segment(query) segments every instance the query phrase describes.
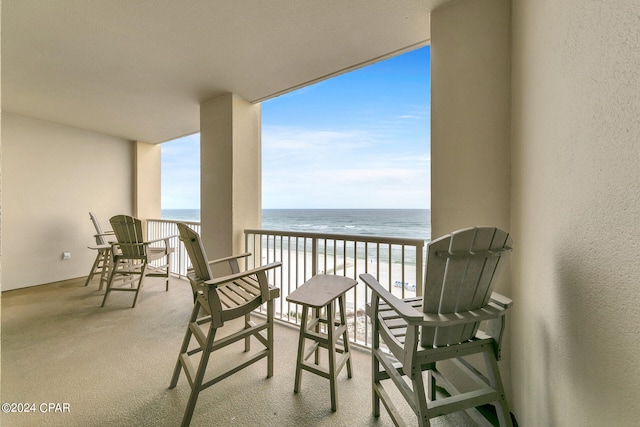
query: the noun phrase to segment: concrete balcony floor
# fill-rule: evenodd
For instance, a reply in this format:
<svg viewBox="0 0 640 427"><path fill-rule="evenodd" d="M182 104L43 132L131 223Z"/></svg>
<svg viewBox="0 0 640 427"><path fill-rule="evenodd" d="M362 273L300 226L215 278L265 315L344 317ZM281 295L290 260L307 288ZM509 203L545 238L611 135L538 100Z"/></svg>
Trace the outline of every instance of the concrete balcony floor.
<svg viewBox="0 0 640 427"><path fill-rule="evenodd" d="M35 404L36 413L1 413L0 424L4 426L176 426L180 424L190 391L186 377L182 374L175 390L168 387L192 306L191 290L186 280L172 279L169 291L165 293L162 279L148 278L135 309L130 309L134 293L112 293L104 308L100 308L103 292L97 290L97 278L87 287L83 286L84 278L2 293L1 380L1 403ZM275 328L275 372L272 378L266 379L266 360L260 361L200 393L191 425L260 426L393 426L385 409L379 419L371 415L370 354L365 350L353 351L354 378L347 379L346 369L341 372L338 383L338 412L331 412L328 380L303 371L301 392L293 394L295 362L298 336L295 328L279 324ZM226 360L242 357L243 344L237 343L211 357L210 367L214 369ZM463 413L432 419L433 426L455 426L474 425ZM59 403L59 408L46 406L47 412L41 411L41 403ZM407 405L405 418L413 423L415 419Z"/></svg>

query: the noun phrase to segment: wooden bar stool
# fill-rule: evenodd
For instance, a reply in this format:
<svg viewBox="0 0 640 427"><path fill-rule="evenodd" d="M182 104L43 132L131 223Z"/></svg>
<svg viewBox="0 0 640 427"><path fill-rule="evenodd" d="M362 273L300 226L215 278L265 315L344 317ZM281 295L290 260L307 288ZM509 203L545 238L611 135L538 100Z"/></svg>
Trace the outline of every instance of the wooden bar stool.
<svg viewBox="0 0 640 427"><path fill-rule="evenodd" d="M298 304L303 306L297 357L294 392L300 391L302 369L329 379L331 394L331 410L336 411L338 406L336 380L342 368L346 365L348 378L352 378L351 357L349 345L344 296L346 292L357 284L356 280L342 276L328 275L316 275L286 297L287 301ZM328 350L328 369L320 365L319 354L319 346ZM337 299L340 312L339 320L336 320L335 302ZM314 342L305 350L305 338ZM306 362L313 353L314 363ZM342 337L342 346L337 346L337 341ZM321 324L325 325L326 332L322 332ZM311 318L308 313L311 308L312 312ZM336 354L340 354L340 358L336 359Z"/></svg>

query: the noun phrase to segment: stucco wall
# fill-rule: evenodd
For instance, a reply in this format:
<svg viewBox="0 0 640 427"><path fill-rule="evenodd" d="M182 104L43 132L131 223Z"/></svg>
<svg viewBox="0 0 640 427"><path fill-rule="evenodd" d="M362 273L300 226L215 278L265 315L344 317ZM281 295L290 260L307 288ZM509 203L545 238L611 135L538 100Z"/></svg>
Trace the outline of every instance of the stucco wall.
<svg viewBox="0 0 640 427"><path fill-rule="evenodd" d="M201 131L200 136L201 146L201 219L203 243L210 260L240 253L245 250L243 229L260 227L261 221L261 132L261 108L259 104L254 105L234 94L229 93L201 105L200 114Z"/></svg>
<svg viewBox="0 0 640 427"><path fill-rule="evenodd" d="M108 228L108 219L115 214L132 212L132 188L133 150L132 143L125 140L13 115L2 113L2 275L1 286L3 291L88 275L96 253L86 248L95 243L93 236L95 231L87 213L92 210L99 216L104 228ZM63 251L71 251L71 260L62 260Z"/></svg>
<svg viewBox="0 0 640 427"><path fill-rule="evenodd" d="M473 226L496 226L510 233L510 31L511 19L509 2L502 0L465 0L448 4L433 11L431 15L431 127L432 237L438 237L458 229ZM500 366L504 386L509 397L511 388L510 375L510 335L512 331L510 324L506 330ZM495 290L511 297L509 268L505 268ZM483 366L482 358L474 358L475 364ZM521 243L516 240L514 245L517 251ZM457 370L450 370L449 375L456 375ZM446 365L440 364L439 369L447 369ZM457 382L464 380L458 376Z"/></svg>
<svg viewBox="0 0 640 427"><path fill-rule="evenodd" d="M133 195L134 216L142 220L143 227L146 231L147 219L157 219L161 217L161 145L137 141L134 146L135 150L134 160L135 164L134 169L135 173Z"/></svg>
<svg viewBox="0 0 640 427"><path fill-rule="evenodd" d="M431 66L432 86L431 125L432 237L437 237L463 227L486 225L498 226L508 231L510 227L510 156L509 152L510 88L510 3L503 0L458 1L437 9L431 14Z"/></svg>
<svg viewBox="0 0 640 427"><path fill-rule="evenodd" d="M512 375L514 408L521 426L637 426L640 419L640 339L640 108L640 6L636 0L583 1L579 0L513 0L512 195L512 223L518 250L512 255L514 307L512 341Z"/></svg>

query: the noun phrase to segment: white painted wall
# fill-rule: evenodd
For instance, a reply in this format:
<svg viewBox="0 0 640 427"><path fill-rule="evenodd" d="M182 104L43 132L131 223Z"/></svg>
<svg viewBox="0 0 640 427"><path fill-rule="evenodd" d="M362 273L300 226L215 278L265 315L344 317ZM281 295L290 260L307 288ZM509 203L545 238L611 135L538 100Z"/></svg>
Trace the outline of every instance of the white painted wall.
<svg viewBox="0 0 640 427"><path fill-rule="evenodd" d="M86 248L96 242L92 237L95 231L87 213L92 210L98 215L105 229L109 228L108 219L115 214L132 213L132 193L133 147L129 141L23 117L2 113L2 268L1 287L3 291L88 275L96 253ZM71 251L71 260L62 260L62 251Z"/></svg>
<svg viewBox="0 0 640 427"><path fill-rule="evenodd" d="M513 0L512 118L512 224L517 249L513 254L512 378L514 410L521 426L637 426L640 419L640 231L640 5L637 0Z"/></svg>

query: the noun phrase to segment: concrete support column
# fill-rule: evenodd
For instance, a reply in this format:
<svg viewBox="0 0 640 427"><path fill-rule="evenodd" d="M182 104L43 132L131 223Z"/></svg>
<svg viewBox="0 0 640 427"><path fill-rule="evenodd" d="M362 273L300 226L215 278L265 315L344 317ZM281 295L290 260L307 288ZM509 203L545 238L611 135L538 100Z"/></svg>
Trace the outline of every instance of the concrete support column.
<svg viewBox="0 0 640 427"><path fill-rule="evenodd" d="M436 238L459 228L478 225L494 225L510 231L510 19L511 15L510 2L502 0L464 0L448 4L433 11L431 17L431 56L432 104L431 113L432 237Z"/></svg>
<svg viewBox="0 0 640 427"><path fill-rule="evenodd" d="M209 258L213 259L240 253L245 250L243 229L261 227L261 105L254 105L233 94L229 93L201 105L200 112L201 152L201 219L203 244Z"/></svg>
<svg viewBox="0 0 640 427"><path fill-rule="evenodd" d="M460 228L485 225L496 226L511 232L510 218L510 2L503 0L460 0L434 10L431 15L431 60L432 100L431 111L432 237L436 238ZM502 348L501 373L506 392L510 397L510 330L508 326ZM503 274L495 290L511 296L509 274ZM444 365L439 368L460 382L455 372ZM480 358L471 358L472 362L482 366Z"/></svg>
<svg viewBox="0 0 640 427"><path fill-rule="evenodd" d="M160 144L151 144L144 142L137 141L134 145L135 176L134 183L134 198L133 202L134 210L133 215L142 220L145 231L146 229L146 219L159 219L161 216L161 148Z"/></svg>

